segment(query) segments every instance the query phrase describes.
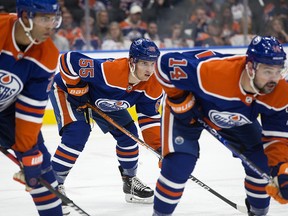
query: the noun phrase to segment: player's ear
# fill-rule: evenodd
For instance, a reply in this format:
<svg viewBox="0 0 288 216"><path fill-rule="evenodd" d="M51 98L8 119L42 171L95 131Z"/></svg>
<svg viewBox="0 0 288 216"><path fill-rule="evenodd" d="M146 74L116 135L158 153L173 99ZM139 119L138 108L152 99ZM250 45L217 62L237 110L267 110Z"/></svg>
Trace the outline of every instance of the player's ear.
<svg viewBox="0 0 288 216"><path fill-rule="evenodd" d="M25 26L29 28L30 27L28 14L27 13L26 11L23 11L21 15L22 20L25 25Z"/></svg>
<svg viewBox="0 0 288 216"><path fill-rule="evenodd" d="M249 61L248 61L246 65L246 69L249 75L252 76L254 72L253 67L253 63Z"/></svg>

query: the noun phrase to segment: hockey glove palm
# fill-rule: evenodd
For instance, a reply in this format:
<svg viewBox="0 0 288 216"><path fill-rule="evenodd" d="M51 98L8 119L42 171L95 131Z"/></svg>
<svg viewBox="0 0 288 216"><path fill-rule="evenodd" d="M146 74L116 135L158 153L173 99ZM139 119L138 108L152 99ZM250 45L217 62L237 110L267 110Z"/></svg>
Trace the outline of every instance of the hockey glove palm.
<svg viewBox="0 0 288 216"><path fill-rule="evenodd" d="M67 100L73 105L78 108L79 107L84 108L82 107L86 105L85 104L89 101L88 91L89 93L89 88L88 84L82 81L80 81L77 85L73 86L67 85L67 89L68 95Z"/></svg>
<svg viewBox="0 0 288 216"><path fill-rule="evenodd" d="M171 111L174 115L174 117L180 120L181 120L182 123L187 125L195 123L197 117L199 117L199 112L198 108L199 108L195 103L195 99L192 93L190 92L189 94L188 92L181 97L177 99L168 98L167 102L171 109Z"/></svg>
<svg viewBox="0 0 288 216"><path fill-rule="evenodd" d="M21 163L22 164L23 170L25 177L25 182L23 182L23 176L21 180L21 177L17 178L17 175L14 176L14 180L18 181L27 185L32 188L36 187L38 184L38 180L41 174L41 165L43 161L43 157L42 153L38 150L38 146L35 146L35 147L26 152L23 153L15 151L15 153L18 159Z"/></svg>
<svg viewBox="0 0 288 216"><path fill-rule="evenodd" d="M267 194L274 198L277 201L282 204L287 204L288 202L288 163L281 163L281 164L274 168L274 173L276 173L275 177L273 178L273 182L269 184L266 186L266 190ZM273 170L272 172L272 176L274 176L273 174Z"/></svg>

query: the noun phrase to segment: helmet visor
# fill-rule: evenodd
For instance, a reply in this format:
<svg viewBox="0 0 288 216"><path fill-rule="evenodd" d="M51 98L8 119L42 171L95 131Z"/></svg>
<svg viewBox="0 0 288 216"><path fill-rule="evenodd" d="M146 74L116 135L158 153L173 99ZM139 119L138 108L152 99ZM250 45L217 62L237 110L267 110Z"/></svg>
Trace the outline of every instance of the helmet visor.
<svg viewBox="0 0 288 216"><path fill-rule="evenodd" d="M62 20L62 17L59 12L59 14L39 14L35 16L34 15L33 22L37 25L41 25L39 26L46 27L59 28L61 24Z"/></svg>

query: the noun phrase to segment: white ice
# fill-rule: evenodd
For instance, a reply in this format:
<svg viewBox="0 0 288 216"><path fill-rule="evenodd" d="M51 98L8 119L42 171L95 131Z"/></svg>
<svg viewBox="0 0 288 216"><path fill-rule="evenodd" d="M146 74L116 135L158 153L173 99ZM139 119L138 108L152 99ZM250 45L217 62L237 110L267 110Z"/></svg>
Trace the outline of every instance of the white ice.
<svg viewBox="0 0 288 216"><path fill-rule="evenodd" d="M109 134L104 135L96 125L94 128L83 152L72 170L65 183L68 197L76 204L92 216L151 216L153 204L134 204L126 203L124 199L124 195L122 191L122 183L118 169L118 163L115 152L115 142ZM239 159L232 158L231 153L220 143L214 138L205 131L200 139L201 147L201 155L193 175L225 197L243 207L245 197L243 185L244 173ZM36 216L38 215L29 194L24 190L24 186L12 180L13 174L18 171L17 166L1 153L0 156L0 216ZM190 180L188 180L184 194L174 214L176 216L240 216L245 214L240 213L232 207L214 195ZM157 157L144 147L140 147L140 152L138 173L138 177L144 182L154 189L159 173ZM52 155L60 141L56 126L50 126L44 125L42 130L44 135L46 144ZM288 205L280 205L272 199L269 216L287 216L288 212ZM70 216L80 215L72 209Z"/></svg>

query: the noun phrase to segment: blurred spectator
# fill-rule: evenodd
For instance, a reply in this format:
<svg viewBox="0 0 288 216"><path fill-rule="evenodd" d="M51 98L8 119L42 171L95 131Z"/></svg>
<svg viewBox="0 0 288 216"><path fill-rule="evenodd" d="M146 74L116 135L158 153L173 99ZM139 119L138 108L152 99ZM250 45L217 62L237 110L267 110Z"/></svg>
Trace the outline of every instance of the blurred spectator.
<svg viewBox="0 0 288 216"><path fill-rule="evenodd" d="M0 4L3 8L2 11L4 8L5 13L15 13L16 11L16 1L14 0L0 0Z"/></svg>
<svg viewBox="0 0 288 216"><path fill-rule="evenodd" d="M287 43L288 41L288 36L286 32L283 24L282 19L278 18L275 17L275 18L271 20L268 24L268 26L267 30L266 35L274 36L275 37L282 43Z"/></svg>
<svg viewBox="0 0 288 216"><path fill-rule="evenodd" d="M51 36L51 37L54 43L60 52L69 51L70 49L69 43L67 39L64 37L58 34L57 33L55 28L52 35Z"/></svg>
<svg viewBox="0 0 288 216"><path fill-rule="evenodd" d="M105 38L108 32L109 24L109 16L107 10L101 10L96 13L96 21L95 32L98 36L100 40L104 40L102 39Z"/></svg>
<svg viewBox="0 0 288 216"><path fill-rule="evenodd" d="M202 6L198 6L195 10L195 13L192 14L195 14L191 16L190 21L186 24L184 32L189 37L196 43L198 42L196 41L202 41L207 38L207 29L208 25L211 21L211 20L206 14L205 10Z"/></svg>
<svg viewBox="0 0 288 216"><path fill-rule="evenodd" d="M106 10L106 7L104 3L98 0L88 0L88 7L96 12L96 13L101 10ZM84 11L85 9L85 5L86 7L85 2L87 0L79 0L79 5Z"/></svg>
<svg viewBox="0 0 288 216"><path fill-rule="evenodd" d="M200 41L195 42L195 46L209 47L212 46L223 46L224 44L224 42L222 38L221 37L221 29L219 25L215 22L212 22L208 24L207 29L207 37Z"/></svg>
<svg viewBox="0 0 288 216"><path fill-rule="evenodd" d="M147 27L147 23L143 21L142 20L141 16L142 14L142 10L140 6L136 5L132 5L132 6L130 9L130 13L129 15L125 20L120 23L120 26L124 36L125 37L132 41L136 39L137 38L143 37L146 32Z"/></svg>
<svg viewBox="0 0 288 216"><path fill-rule="evenodd" d="M164 44L162 40L161 40L159 35L158 34L158 27L156 22L152 21L150 21L147 26L147 31L144 35L144 38L146 38L151 40L156 44L158 48L164 48Z"/></svg>
<svg viewBox="0 0 288 216"><path fill-rule="evenodd" d="M228 3L231 9L232 14L233 18L234 21L238 21L240 23L243 18L244 14L244 11L245 9L243 4L242 1L238 0L227 0ZM248 10L246 12L249 18L251 18L251 11L248 5L247 4Z"/></svg>
<svg viewBox="0 0 288 216"><path fill-rule="evenodd" d="M95 22L94 18L93 18L89 16L88 19L88 25L89 31L88 30L87 28L86 17L83 17L81 20L79 32L79 35L78 33L76 38L75 36L71 49L74 50L96 50L100 48L101 44L100 40L99 39L93 32L94 22ZM88 34L86 33L89 32L90 30L90 34ZM88 43L90 40L90 44Z"/></svg>
<svg viewBox="0 0 288 216"><path fill-rule="evenodd" d="M252 30L253 34L258 35L262 35L265 29L265 24L264 26L265 21L264 16L264 9L265 3L264 5L264 0L256 1L248 1L249 7L251 9L252 17L251 16L252 24Z"/></svg>
<svg viewBox="0 0 288 216"><path fill-rule="evenodd" d="M158 33L161 37L168 34L170 32L170 28L173 23L178 22L182 22L183 17L186 17L186 13L182 11L178 11L184 8L183 4L188 1L186 0L146 0L143 4L143 11L142 16L143 20L147 22L151 21L155 21L160 28L158 29ZM191 5L188 2L187 5ZM182 6L181 8L179 7Z"/></svg>
<svg viewBox="0 0 288 216"><path fill-rule="evenodd" d="M248 20L248 34L246 36L246 40L248 41L245 41L245 35L243 33L243 27L240 28L240 32L232 36L229 41L232 46L244 46L248 45L255 35L253 34L252 33L252 21L250 17ZM241 24L242 27L244 19L243 17Z"/></svg>
<svg viewBox="0 0 288 216"><path fill-rule="evenodd" d="M119 0L119 7L126 15L126 17L129 16L130 12L130 8L134 5L139 5L137 6L143 7L143 4L144 0Z"/></svg>
<svg viewBox="0 0 288 216"><path fill-rule="evenodd" d="M220 8L220 4L216 2L218 1L212 0L204 0L199 2L202 2L200 3L199 3L204 9L206 13L207 16L211 19L217 18L216 17L218 13L219 15Z"/></svg>
<svg viewBox="0 0 288 216"><path fill-rule="evenodd" d="M68 9L64 9L62 13L62 22L61 26L58 31L57 34L58 34L66 38L69 42L69 46L71 47L73 42L76 37L79 37L80 33L80 28L75 26L74 20L72 16L72 15Z"/></svg>
<svg viewBox="0 0 288 216"><path fill-rule="evenodd" d="M79 0L64 0L65 4L65 6L70 12L73 18L73 19L77 26L81 25L80 24L81 19L84 17L85 13L85 11L81 8Z"/></svg>
<svg viewBox="0 0 288 216"><path fill-rule="evenodd" d="M178 48L193 47L194 45L194 44L193 40L189 39L186 39L183 32L183 28L181 24L179 23L174 23L171 27L170 32L171 30L170 35L164 38L164 44L165 48Z"/></svg>
<svg viewBox="0 0 288 216"><path fill-rule="evenodd" d="M0 5L0 11L1 15L3 13L8 13L8 12L4 6L2 5Z"/></svg>
<svg viewBox="0 0 288 216"><path fill-rule="evenodd" d="M221 33L220 36L224 42L225 45L231 45L230 41L230 37L231 37L235 34L241 31L240 29L241 27L239 22L233 20L232 13L230 8L229 5L225 4L224 4L221 9L219 15L217 16L217 20L219 23L221 29Z"/></svg>
<svg viewBox="0 0 288 216"><path fill-rule="evenodd" d="M120 23L122 21L126 18L126 12L121 9L120 6L120 0L114 0L112 1L111 2L111 7L108 8L109 19L111 23L112 22L115 21Z"/></svg>
<svg viewBox="0 0 288 216"><path fill-rule="evenodd" d="M109 26L108 34L107 34L106 38L104 38L102 45L102 50L114 50L129 49L131 42L131 41L123 37L123 35L120 26L118 22L111 22Z"/></svg>
<svg viewBox="0 0 288 216"><path fill-rule="evenodd" d="M271 21L274 17L280 18L282 20L286 33L288 30L288 18L287 20L288 12L288 4L287 0L270 0L265 4L264 11L264 16L267 23Z"/></svg>

